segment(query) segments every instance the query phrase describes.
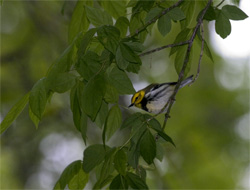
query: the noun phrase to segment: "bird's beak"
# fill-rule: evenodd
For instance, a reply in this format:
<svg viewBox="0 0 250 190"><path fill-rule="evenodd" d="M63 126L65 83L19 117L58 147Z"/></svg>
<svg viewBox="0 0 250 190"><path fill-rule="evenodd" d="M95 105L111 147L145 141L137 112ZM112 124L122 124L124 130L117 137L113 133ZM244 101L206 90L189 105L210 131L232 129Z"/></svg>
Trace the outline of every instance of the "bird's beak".
<svg viewBox="0 0 250 190"><path fill-rule="evenodd" d="M134 103L133 103L128 106L129 107L135 106L134 105Z"/></svg>

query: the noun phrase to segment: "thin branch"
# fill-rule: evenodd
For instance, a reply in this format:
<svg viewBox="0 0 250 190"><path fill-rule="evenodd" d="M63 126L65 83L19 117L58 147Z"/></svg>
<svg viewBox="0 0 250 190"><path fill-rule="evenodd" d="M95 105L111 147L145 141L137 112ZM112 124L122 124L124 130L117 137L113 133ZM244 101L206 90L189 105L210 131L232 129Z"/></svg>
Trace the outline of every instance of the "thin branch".
<svg viewBox="0 0 250 190"><path fill-rule="evenodd" d="M214 8L218 8L221 4L223 4L225 0L223 0Z"/></svg>
<svg viewBox="0 0 250 190"><path fill-rule="evenodd" d="M173 47L185 45L189 43L189 41L185 41L181 42L178 42L180 43L166 45L158 48L153 49L149 51L139 54L140 57L151 54L152 53L162 50L166 48L172 48Z"/></svg>
<svg viewBox="0 0 250 190"><path fill-rule="evenodd" d="M179 0L179 1L170 7L165 9L166 10L164 10L158 15L149 21L144 25L138 29L133 33L126 37L132 38L136 36L143 31L150 25L158 20L159 18L168 13L168 12L176 7L177 7L185 0Z"/></svg>
<svg viewBox="0 0 250 190"><path fill-rule="evenodd" d="M184 73L188 63L191 50L192 45L196 35L197 35L198 30L200 27L203 21L203 18L205 14L210 6L212 2L212 0L208 0L208 2L206 6L203 10L200 17L199 18L197 22L197 24L189 41L189 42L186 54L182 68L180 73L179 74L178 82L177 83L174 92L171 97L167 103L164 107L165 109L166 107L168 108L166 113L165 116L165 120L163 126L163 130L165 129L169 116L170 111L174 102L176 95L179 89L184 76Z"/></svg>
<svg viewBox="0 0 250 190"><path fill-rule="evenodd" d="M193 83L196 81L199 75L200 71L201 60L202 60L204 49L204 36L203 21L200 26L201 26L201 35L202 39L201 50L198 64L197 73L195 77L192 82Z"/></svg>

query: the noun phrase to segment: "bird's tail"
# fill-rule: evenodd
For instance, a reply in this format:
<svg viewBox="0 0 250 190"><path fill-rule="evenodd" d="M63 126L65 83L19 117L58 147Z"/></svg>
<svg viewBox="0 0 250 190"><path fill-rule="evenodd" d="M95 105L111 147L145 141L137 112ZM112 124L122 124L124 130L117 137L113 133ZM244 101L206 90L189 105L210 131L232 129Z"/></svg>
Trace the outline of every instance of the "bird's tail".
<svg viewBox="0 0 250 190"><path fill-rule="evenodd" d="M193 81L193 75L190 76L181 82L180 88L181 88L189 84Z"/></svg>

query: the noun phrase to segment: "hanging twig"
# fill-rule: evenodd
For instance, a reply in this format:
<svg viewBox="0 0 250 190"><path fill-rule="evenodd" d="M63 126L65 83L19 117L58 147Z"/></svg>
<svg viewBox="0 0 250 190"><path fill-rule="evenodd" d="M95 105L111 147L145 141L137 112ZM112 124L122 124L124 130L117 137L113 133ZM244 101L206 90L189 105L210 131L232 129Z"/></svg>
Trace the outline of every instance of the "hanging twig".
<svg viewBox="0 0 250 190"><path fill-rule="evenodd" d="M183 65L180 73L179 76L175 89L173 94L162 110L163 111L167 106L167 111L165 115L165 118L163 126L163 130L165 129L169 116L170 111L175 100L176 95L179 89L184 76L184 73L188 63L191 50L192 45L196 35L197 35L198 30L200 27L203 21L203 18L206 12L210 6L212 2L212 0L209 0L206 6L203 10L197 22L197 24L191 37L189 41L187 50Z"/></svg>

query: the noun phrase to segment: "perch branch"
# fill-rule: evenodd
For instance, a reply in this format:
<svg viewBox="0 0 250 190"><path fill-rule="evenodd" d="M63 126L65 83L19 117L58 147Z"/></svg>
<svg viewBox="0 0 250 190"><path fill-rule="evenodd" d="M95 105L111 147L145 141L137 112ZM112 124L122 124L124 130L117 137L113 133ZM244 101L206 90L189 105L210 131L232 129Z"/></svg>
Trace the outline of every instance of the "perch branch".
<svg viewBox="0 0 250 190"><path fill-rule="evenodd" d="M203 18L208 9L212 2L212 0L208 0L208 2L206 6L203 10L200 17L199 18L196 25L192 35L189 41L188 46L186 53L186 54L182 68L180 73L179 74L178 80L176 86L174 90L174 92L171 97L162 110L163 111L167 106L167 111L165 115L165 118L163 126L163 130L165 129L169 116L169 114L171 110L173 104L175 100L176 95L179 89L184 76L184 73L188 63L190 54L194 39L197 34L198 30L200 27L203 21Z"/></svg>

